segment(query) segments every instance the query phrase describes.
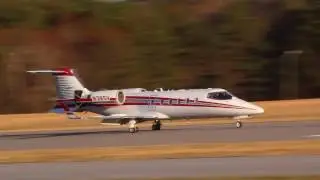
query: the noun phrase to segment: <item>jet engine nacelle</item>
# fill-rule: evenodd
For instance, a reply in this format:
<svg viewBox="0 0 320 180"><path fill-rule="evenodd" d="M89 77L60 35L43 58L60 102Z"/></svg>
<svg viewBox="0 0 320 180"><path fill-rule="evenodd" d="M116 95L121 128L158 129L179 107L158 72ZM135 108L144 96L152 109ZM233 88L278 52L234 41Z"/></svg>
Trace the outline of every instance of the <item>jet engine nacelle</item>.
<svg viewBox="0 0 320 180"><path fill-rule="evenodd" d="M91 98L93 103L115 103L119 105L120 105L124 103L126 98L124 92L120 90L102 90L104 91L100 91L92 92L90 95Z"/></svg>

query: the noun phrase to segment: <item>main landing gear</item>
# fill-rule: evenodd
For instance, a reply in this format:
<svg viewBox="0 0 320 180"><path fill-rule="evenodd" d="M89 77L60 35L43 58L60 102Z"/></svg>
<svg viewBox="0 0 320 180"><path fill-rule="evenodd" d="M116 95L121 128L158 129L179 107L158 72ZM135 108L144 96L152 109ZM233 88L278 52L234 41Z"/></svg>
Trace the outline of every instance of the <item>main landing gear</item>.
<svg viewBox="0 0 320 180"><path fill-rule="evenodd" d="M152 129L153 131L156 130L160 130L161 129L161 125L162 125L160 120L155 120L152 125Z"/></svg>
<svg viewBox="0 0 320 180"><path fill-rule="evenodd" d="M128 124L129 124L129 132L131 133L135 133L139 131L139 129L136 125L137 121L136 123L136 120L130 120Z"/></svg>
<svg viewBox="0 0 320 180"><path fill-rule="evenodd" d="M135 133L139 131L139 128L136 126L137 122L137 121L133 119L128 122L129 128L129 132L131 133ZM153 131L158 130L160 130L162 125L160 120L155 120L152 125L152 129Z"/></svg>

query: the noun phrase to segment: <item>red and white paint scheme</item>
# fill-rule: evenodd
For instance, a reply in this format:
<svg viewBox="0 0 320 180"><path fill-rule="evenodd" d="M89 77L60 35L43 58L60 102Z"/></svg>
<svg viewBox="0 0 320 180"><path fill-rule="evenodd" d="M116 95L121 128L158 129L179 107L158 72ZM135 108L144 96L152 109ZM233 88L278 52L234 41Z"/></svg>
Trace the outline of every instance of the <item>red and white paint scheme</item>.
<svg viewBox="0 0 320 180"><path fill-rule="evenodd" d="M128 124L130 133L137 132L138 128L136 124L146 121L153 121L152 130L160 130L161 126L160 120L167 119L192 118L221 117L231 117L237 120L236 127L239 128L242 126L240 119L255 115L264 113L264 109L258 106L238 98L227 91L219 88L197 89L165 90L161 88L151 91L141 88L135 88L112 90L90 91L83 86L76 76L73 69L65 68L60 68L53 70L43 70L27 71L30 73L48 73L54 76L56 81L56 85L57 97L55 109L63 109L67 114L70 119L79 119L84 118L74 114L74 112L81 112L86 111L95 113L100 115L90 118L101 118L103 123L118 124Z"/></svg>

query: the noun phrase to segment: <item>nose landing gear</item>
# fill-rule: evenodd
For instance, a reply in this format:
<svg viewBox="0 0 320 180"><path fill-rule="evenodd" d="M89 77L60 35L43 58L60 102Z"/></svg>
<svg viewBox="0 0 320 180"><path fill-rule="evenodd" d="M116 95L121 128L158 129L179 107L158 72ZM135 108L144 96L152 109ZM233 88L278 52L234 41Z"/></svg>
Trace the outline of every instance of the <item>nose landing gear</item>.
<svg viewBox="0 0 320 180"><path fill-rule="evenodd" d="M241 128L242 126L241 118L242 119L246 119L250 117L248 115L244 115L242 116L236 116L232 119L236 120L236 128Z"/></svg>
<svg viewBox="0 0 320 180"><path fill-rule="evenodd" d="M241 128L242 127L242 123L239 119L236 123L236 128Z"/></svg>

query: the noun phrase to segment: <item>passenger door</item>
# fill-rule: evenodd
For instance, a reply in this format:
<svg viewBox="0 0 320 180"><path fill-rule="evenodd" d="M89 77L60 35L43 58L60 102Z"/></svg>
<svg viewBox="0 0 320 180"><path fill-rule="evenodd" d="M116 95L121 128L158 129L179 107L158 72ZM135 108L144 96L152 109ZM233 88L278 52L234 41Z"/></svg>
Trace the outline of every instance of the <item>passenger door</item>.
<svg viewBox="0 0 320 180"><path fill-rule="evenodd" d="M155 94L151 94L150 96L149 94L148 105L148 111L156 111L156 104L157 98L156 100L157 95Z"/></svg>

